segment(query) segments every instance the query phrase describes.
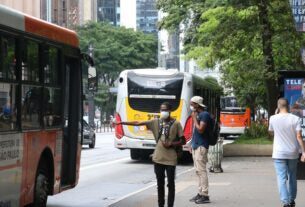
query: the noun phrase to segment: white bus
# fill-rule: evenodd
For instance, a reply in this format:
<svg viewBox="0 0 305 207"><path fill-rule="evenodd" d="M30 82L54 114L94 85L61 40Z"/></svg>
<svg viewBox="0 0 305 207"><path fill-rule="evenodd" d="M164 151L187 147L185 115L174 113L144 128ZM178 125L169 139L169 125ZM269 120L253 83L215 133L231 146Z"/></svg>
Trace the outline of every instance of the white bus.
<svg viewBox="0 0 305 207"><path fill-rule="evenodd" d="M118 91L115 117L116 122L127 121L145 121L159 117L160 106L164 101L169 102L172 106L172 111L171 116L180 121L184 130L184 134L187 143L191 141L193 125L190 113L189 99L194 95L199 95L203 97L208 107L208 111L219 119L220 105L220 94L222 91L216 80L210 77L203 79L188 73L183 73L176 70L148 69L137 69L135 70L126 70L122 72L119 77ZM130 149L130 155L132 159L147 158L155 147L156 143L152 133L143 126L135 126L117 125L115 129L115 147L119 149ZM187 146L183 146L184 151L188 150Z"/></svg>

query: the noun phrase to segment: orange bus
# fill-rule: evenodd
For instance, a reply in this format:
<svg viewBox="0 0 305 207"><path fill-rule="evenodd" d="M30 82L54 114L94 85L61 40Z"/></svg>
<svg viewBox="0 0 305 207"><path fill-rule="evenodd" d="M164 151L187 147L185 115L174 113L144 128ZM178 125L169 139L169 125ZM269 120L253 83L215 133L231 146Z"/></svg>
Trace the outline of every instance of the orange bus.
<svg viewBox="0 0 305 207"><path fill-rule="evenodd" d="M220 116L221 128L220 132L221 136L225 137L232 135L239 135L244 133L245 128L249 127L251 122L251 116L250 109L245 107L241 107L238 103L236 97L232 96L228 96L226 97L222 97L221 100L221 109Z"/></svg>
<svg viewBox="0 0 305 207"><path fill-rule="evenodd" d="M88 61L89 57L80 53L78 38L75 32L26 15L6 7L0 6L0 145L0 206L24 206L30 204L37 207L42 207L46 205L48 195L53 195L74 187L78 183L82 134L82 81L81 58L85 57Z"/></svg>

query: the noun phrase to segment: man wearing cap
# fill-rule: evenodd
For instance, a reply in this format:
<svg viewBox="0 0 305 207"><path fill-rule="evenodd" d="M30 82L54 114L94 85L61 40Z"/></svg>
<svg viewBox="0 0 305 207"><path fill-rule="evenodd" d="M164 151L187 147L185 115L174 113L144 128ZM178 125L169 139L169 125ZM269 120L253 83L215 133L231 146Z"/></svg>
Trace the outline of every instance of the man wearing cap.
<svg viewBox="0 0 305 207"><path fill-rule="evenodd" d="M209 113L205 110L206 106L203 103L203 98L199 96L193 96L190 101L190 108L192 112L192 116L194 125L194 129L190 151L192 153L194 165L198 179L199 177L198 194L189 200L192 202L194 202L197 204L208 203L210 202L208 192L208 181L207 170L206 165L208 161L208 147L209 149L208 137L209 123L211 119Z"/></svg>

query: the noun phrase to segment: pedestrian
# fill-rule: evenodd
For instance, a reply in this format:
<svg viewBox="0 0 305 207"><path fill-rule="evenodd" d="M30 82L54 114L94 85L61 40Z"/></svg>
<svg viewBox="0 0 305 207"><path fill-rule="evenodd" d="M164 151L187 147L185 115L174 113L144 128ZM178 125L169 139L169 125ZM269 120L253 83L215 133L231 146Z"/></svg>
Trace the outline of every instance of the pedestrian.
<svg viewBox="0 0 305 207"><path fill-rule="evenodd" d="M288 100L284 98L280 98L278 101L278 113L270 117L269 126L269 131L272 136L274 136L273 152L272 156L274 163L280 197L280 199L284 207L294 207L297 193L297 180L296 176L297 172L297 166L299 155L300 149L302 150L302 154L301 158L302 162L305 158L305 151L301 133L301 119L297 116L289 113L289 105Z"/></svg>
<svg viewBox="0 0 305 207"><path fill-rule="evenodd" d="M156 175L157 181L158 197L158 201L159 207L164 207L165 201L165 172L166 172L168 184L168 207L174 207L175 191L175 176L177 161L178 158L176 148L185 144L185 139L183 135L183 131L180 122L171 117L171 112L172 106L167 102L163 102L160 107L160 119L158 118L147 121L141 122L136 121L134 122L128 122L114 123L117 124L138 126L142 125L146 126L148 130L151 130L153 134L156 141L156 147L153 154L152 159L154 163L154 170Z"/></svg>
<svg viewBox="0 0 305 207"><path fill-rule="evenodd" d="M195 202L196 204L209 203L210 201L208 191L209 187L207 171L208 153L209 145L208 140L209 128L211 121L210 114L206 111L206 107L203 103L203 98L199 96L193 96L190 101L190 106L192 113L192 117L194 125L193 137L192 138L191 145L189 149L192 154L195 169L199 180L198 189L198 194L189 200L192 202Z"/></svg>

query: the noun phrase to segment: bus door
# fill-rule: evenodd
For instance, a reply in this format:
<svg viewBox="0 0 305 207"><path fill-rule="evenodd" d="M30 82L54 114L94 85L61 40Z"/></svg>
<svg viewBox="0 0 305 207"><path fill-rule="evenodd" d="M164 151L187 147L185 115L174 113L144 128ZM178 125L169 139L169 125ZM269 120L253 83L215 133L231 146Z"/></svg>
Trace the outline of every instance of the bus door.
<svg viewBox="0 0 305 207"><path fill-rule="evenodd" d="M79 60L75 58L65 57L65 63L64 98L65 96L64 105L64 126L63 149L62 160L61 183L61 187L67 187L76 184L77 177L77 165L80 163L77 163L78 157L78 143L80 139L80 128L81 130L80 116L81 84L81 74Z"/></svg>

